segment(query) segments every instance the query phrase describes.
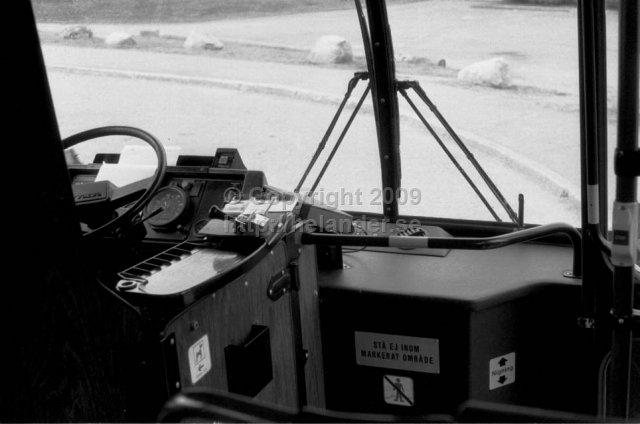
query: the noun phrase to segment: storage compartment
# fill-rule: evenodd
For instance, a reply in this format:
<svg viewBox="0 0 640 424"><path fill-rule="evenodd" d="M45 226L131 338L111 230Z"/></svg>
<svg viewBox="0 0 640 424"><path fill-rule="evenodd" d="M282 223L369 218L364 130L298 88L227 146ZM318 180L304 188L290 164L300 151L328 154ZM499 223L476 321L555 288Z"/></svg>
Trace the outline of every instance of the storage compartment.
<svg viewBox="0 0 640 424"><path fill-rule="evenodd" d="M364 252L345 256L345 269L324 273L321 279L321 313L326 376L327 404L330 409L398 414L433 413L454 414L461 403L469 399L578 411L591 407L571 403L578 397L575 387L586 388L590 384L580 372L587 359L581 353L581 336L575 320L580 293L579 282L562 276L565 264L571 265L570 251L561 249L548 253L539 247L522 245L491 252L451 252L447 258L419 258L395 254ZM533 272L533 262L538 262L538 271Z"/></svg>
<svg viewBox="0 0 640 424"><path fill-rule="evenodd" d="M230 345L225 348L225 359L226 363L228 387L230 392L241 394L253 397L259 393L273 378L271 350L269 328L261 325L253 325L246 341L241 345Z"/></svg>

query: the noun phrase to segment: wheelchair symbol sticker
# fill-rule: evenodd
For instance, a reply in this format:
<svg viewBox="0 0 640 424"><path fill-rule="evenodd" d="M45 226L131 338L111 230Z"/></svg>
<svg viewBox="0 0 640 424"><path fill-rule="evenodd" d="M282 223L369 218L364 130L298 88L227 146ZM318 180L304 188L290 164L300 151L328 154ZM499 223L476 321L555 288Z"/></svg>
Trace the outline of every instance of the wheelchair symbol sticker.
<svg viewBox="0 0 640 424"><path fill-rule="evenodd" d="M383 380L384 400L386 404L405 406L409 407L414 405L414 391L413 380L408 377L389 375L384 375Z"/></svg>

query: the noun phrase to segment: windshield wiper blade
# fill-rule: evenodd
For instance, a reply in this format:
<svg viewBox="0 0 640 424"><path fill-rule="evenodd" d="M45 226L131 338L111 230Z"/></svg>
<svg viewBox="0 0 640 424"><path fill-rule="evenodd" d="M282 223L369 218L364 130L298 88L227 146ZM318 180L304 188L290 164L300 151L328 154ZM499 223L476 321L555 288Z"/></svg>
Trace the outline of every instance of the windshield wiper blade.
<svg viewBox="0 0 640 424"><path fill-rule="evenodd" d="M417 108L407 95L406 90L411 88L417 95L427 106L442 125L456 144L461 150L472 164L489 189L504 209L511 220L515 224L520 228L523 226L523 222L514 211L498 188L474 156L427 95L420 85L418 81L398 81L397 88L409 103L420 119L461 173L477 194L493 216L498 222L502 221L488 202L460 165L455 159ZM520 200L521 205L524 200Z"/></svg>

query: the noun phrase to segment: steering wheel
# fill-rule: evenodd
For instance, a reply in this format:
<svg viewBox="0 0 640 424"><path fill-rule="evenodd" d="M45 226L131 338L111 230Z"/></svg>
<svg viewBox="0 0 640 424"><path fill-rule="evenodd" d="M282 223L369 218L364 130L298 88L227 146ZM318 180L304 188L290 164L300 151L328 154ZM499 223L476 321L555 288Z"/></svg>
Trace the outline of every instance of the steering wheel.
<svg viewBox="0 0 640 424"><path fill-rule="evenodd" d="M140 196L135 203L124 212L102 224L84 233L84 237L95 237L105 235L131 221L148 203L160 187L166 172L167 163L165 149L156 137L147 132L137 128L125 126L105 126L84 131L62 140L63 149L67 149L85 141L106 136L127 136L136 138L144 141L152 147L156 155L157 161L157 167L154 176L121 187L117 187L107 181L103 181L78 185L79 192L73 192L77 209L99 209L106 210L112 217L117 209L132 202L133 198Z"/></svg>

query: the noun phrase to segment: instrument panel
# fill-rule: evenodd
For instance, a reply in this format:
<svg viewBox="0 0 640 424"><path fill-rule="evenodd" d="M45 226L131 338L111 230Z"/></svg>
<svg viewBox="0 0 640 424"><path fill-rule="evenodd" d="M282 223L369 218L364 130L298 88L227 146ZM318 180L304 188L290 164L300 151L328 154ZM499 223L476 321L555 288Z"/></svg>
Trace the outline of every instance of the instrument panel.
<svg viewBox="0 0 640 424"><path fill-rule="evenodd" d="M164 228L176 224L188 213L189 207L189 196L185 190L178 186L165 186L159 190L150 201L146 208L145 213L147 217L146 222L154 228Z"/></svg>

